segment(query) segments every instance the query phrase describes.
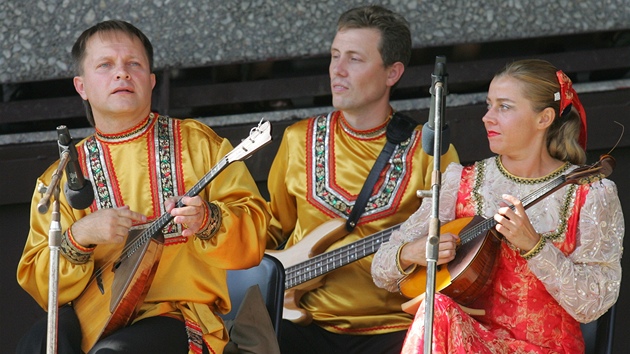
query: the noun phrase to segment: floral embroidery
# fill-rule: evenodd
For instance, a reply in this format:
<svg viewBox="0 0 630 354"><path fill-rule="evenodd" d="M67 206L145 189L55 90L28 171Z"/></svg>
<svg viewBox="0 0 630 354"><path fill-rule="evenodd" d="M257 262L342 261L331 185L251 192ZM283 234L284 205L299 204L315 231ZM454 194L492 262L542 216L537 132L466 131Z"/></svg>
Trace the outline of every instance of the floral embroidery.
<svg viewBox="0 0 630 354"><path fill-rule="evenodd" d="M495 161L497 165L498 170L507 178L517 183L524 184L535 184L550 181L555 178L559 176L567 170L571 166L569 162L566 162L561 166L550 174L539 178L525 178L512 175L509 171L506 170L501 161L500 156L496 156Z"/></svg>
<svg viewBox="0 0 630 354"><path fill-rule="evenodd" d="M115 134L105 134L96 130L95 134L98 139L107 143L122 143L127 141L132 140L144 134L149 128L155 119L155 113L150 113L148 117L136 126L128 130L121 133Z"/></svg>
<svg viewBox="0 0 630 354"><path fill-rule="evenodd" d="M196 323L187 319L185 322L187 335L188 335L189 349L192 353L199 354L203 353L203 335L200 326Z"/></svg>
<svg viewBox="0 0 630 354"><path fill-rule="evenodd" d="M90 136L84 143L84 148L86 153L87 163L89 167L89 174L91 175L91 179L94 181L95 197L97 209L114 208L114 201L111 200L111 192L112 188L108 177L109 173L104 168L105 164L102 158L102 148L100 144L94 136Z"/></svg>
<svg viewBox="0 0 630 354"><path fill-rule="evenodd" d="M333 187L335 159L334 150L331 143L334 132L334 128L340 118L338 112L333 112L325 116L318 116L313 119L307 135L310 139L307 143L307 147L312 153L307 152L307 163L311 172L307 177L309 181L310 190L308 198L316 207L332 217L348 217L356 200L356 195L349 198ZM414 132L410 138L396 146L388 165L367 204L360 220L363 223L381 217L380 213L391 210L399 196L404 190L404 182L410 172L406 163L407 158L411 151L418 132ZM385 135L385 129L378 131ZM371 133L369 138L374 138Z"/></svg>
<svg viewBox="0 0 630 354"><path fill-rule="evenodd" d="M159 173L157 176L159 189L161 194L161 206L163 207L164 201L173 196L177 195L177 186L173 179L173 174L176 170L174 153L173 148L173 127L171 123L173 120L163 116L159 116L154 129L156 133L157 139L154 139L156 146L155 152L157 157L156 168ZM164 227L164 231L165 237L177 233L181 233L181 225L175 223L172 221ZM162 209L162 214L166 211Z"/></svg>
<svg viewBox="0 0 630 354"><path fill-rule="evenodd" d="M88 262L95 248L95 245L91 245L90 247L83 247L74 241L70 227L62 235L60 243L60 253L68 259L71 263L78 264L84 264Z"/></svg>
<svg viewBox="0 0 630 354"><path fill-rule="evenodd" d="M113 208L124 205L124 200L117 200L113 197L121 194L113 192L118 189L118 180L115 172L108 167L111 163L109 155L109 144L117 144L137 139L148 134L156 137L148 137L149 161L155 161L154 166L155 171L150 171L152 185L158 186L158 196L154 199L154 203L159 206L161 213L166 213L163 209L165 200L170 197L180 195L179 190L183 188L183 184L178 184L175 175L181 173L176 163L175 133L178 129L179 121L151 113L148 118L136 127L117 135L106 135L98 132L86 140L83 146L87 161L89 175L94 182L96 209ZM168 244L181 242L181 226L171 221L164 229L165 242Z"/></svg>

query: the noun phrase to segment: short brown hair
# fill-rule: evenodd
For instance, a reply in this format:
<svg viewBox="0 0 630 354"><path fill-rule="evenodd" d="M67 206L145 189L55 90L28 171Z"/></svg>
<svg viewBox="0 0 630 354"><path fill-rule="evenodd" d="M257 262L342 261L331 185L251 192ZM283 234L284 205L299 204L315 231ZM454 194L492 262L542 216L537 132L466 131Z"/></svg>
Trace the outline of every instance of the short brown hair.
<svg viewBox="0 0 630 354"><path fill-rule="evenodd" d="M151 43L144 33L130 23L120 20L109 20L98 23L84 31L75 42L72 48L72 54L73 64L76 75L81 75L83 70L82 66L85 54L87 43L90 38L96 34L103 33L120 32L139 39L143 45L149 62L149 66L151 73L153 70L153 48Z"/></svg>
<svg viewBox="0 0 630 354"><path fill-rule="evenodd" d="M138 38L143 45L149 62L149 70L153 73L153 47L150 41L144 33L130 23L120 20L109 20L98 23L84 31L75 42L72 48L72 57L75 74L79 76L83 74L83 62L85 58L87 42L94 35L102 33L110 33L119 32L129 36ZM86 100L83 101L87 119L92 126L96 126L90 103Z"/></svg>
<svg viewBox="0 0 630 354"><path fill-rule="evenodd" d="M404 17L390 10L380 6L373 5L354 8L343 13L340 17L337 24L337 31L345 29L353 29L370 28L377 29L381 34L381 40L378 46L384 65L388 67L397 62L401 62L406 67L409 63L411 56L411 50L412 44L411 35L408 23Z"/></svg>

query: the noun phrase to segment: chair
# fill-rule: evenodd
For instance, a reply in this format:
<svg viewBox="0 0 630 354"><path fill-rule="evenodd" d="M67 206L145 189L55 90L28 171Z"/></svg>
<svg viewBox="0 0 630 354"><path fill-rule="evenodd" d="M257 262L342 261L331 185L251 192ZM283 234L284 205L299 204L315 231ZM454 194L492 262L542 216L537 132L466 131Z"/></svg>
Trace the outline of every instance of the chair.
<svg viewBox="0 0 630 354"><path fill-rule="evenodd" d="M273 326L277 337L279 338L280 332L283 309L285 284L285 273L283 265L279 260L272 256L265 254L260 264L251 268L242 270L229 270L227 273L227 281L232 307L230 312L221 316L224 320L233 320L235 317L248 289L254 285L258 285L262 294L264 300Z"/></svg>
<svg viewBox="0 0 630 354"><path fill-rule="evenodd" d="M615 314L616 303L603 315L596 320L585 324L581 324L581 327L585 342L585 354L611 354L613 351L613 341Z"/></svg>

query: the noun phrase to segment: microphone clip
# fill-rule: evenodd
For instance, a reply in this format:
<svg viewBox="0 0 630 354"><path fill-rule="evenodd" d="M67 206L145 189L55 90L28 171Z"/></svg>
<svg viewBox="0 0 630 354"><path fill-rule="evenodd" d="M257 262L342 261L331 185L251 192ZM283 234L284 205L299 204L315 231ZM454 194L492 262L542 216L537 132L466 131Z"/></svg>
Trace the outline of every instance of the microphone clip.
<svg viewBox="0 0 630 354"><path fill-rule="evenodd" d="M432 83L429 91L431 95L436 95L435 87L438 82L442 83L443 91L444 96L448 95L448 74L446 68L446 56L436 56L435 61L434 71L431 75L432 79Z"/></svg>
<svg viewBox="0 0 630 354"><path fill-rule="evenodd" d="M94 194L90 180L85 178L81 169L81 166L78 160L78 153L75 145L73 144L67 127L63 125L57 127L58 141L60 156L69 155L69 161L65 168L67 179L66 183L64 187L64 192L69 203L72 208L81 210L89 207L92 203L94 199Z"/></svg>

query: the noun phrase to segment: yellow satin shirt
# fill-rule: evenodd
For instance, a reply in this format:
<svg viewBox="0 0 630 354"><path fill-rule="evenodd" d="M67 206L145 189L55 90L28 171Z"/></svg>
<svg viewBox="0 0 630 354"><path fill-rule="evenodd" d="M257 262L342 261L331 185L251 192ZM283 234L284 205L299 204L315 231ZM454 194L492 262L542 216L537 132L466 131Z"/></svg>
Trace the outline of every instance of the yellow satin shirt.
<svg viewBox="0 0 630 354"><path fill-rule="evenodd" d="M386 142L385 130L387 122L371 131L355 131L347 124L338 110L326 116L315 117L295 123L286 129L280 147L271 167L268 182L272 215L266 248L274 249L288 238L286 247L290 247L309 235L319 225L334 218L347 218L368 174ZM324 277L324 285L305 294L301 299L301 306L312 314L315 322L329 331L350 334L376 334L404 330L411 324L412 318L401 310L401 304L408 299L400 295L374 286L370 272L373 255L370 255L331 272ZM430 190L434 159L423 151L421 145L421 126L417 126L409 140L398 145L378 181L356 228L349 234L330 246L329 250L348 244L387 228L401 223L417 210L421 201L416 195L416 190ZM440 162L443 171L450 162L458 162L458 156L452 145Z"/></svg>
<svg viewBox="0 0 630 354"><path fill-rule="evenodd" d="M266 202L260 195L256 185L244 163L236 161L218 174L214 180L199 193L202 198L219 206L222 214L222 223L217 233L208 240L181 236L181 225L171 223L165 229L165 241L160 261L154 279L136 320L166 314L186 320L188 331L197 331L215 352L221 352L229 339L222 322L216 313L228 311L231 307L226 282L226 270L250 267L259 263L264 251L266 229L270 215ZM116 136L97 133L78 143L79 158L84 174L90 178L94 188L95 200L89 209L75 211L68 204L62 192L60 199L60 221L63 232L77 220L101 208L126 206L147 216L150 222L164 214L163 201L170 196L183 195L197 183L233 149L229 141L220 137L206 125L190 119L185 120L173 119L151 113L140 125ZM40 214L36 207L42 196L36 190L32 199L31 224L27 242L17 270L18 283L43 307L47 308L49 256L48 236L52 213ZM59 304L69 303L79 296L87 284L94 271L119 254L123 245L97 245L87 264L73 264L60 254L59 261ZM49 185L58 162L48 168L36 182ZM65 184L65 175L60 184Z"/></svg>

